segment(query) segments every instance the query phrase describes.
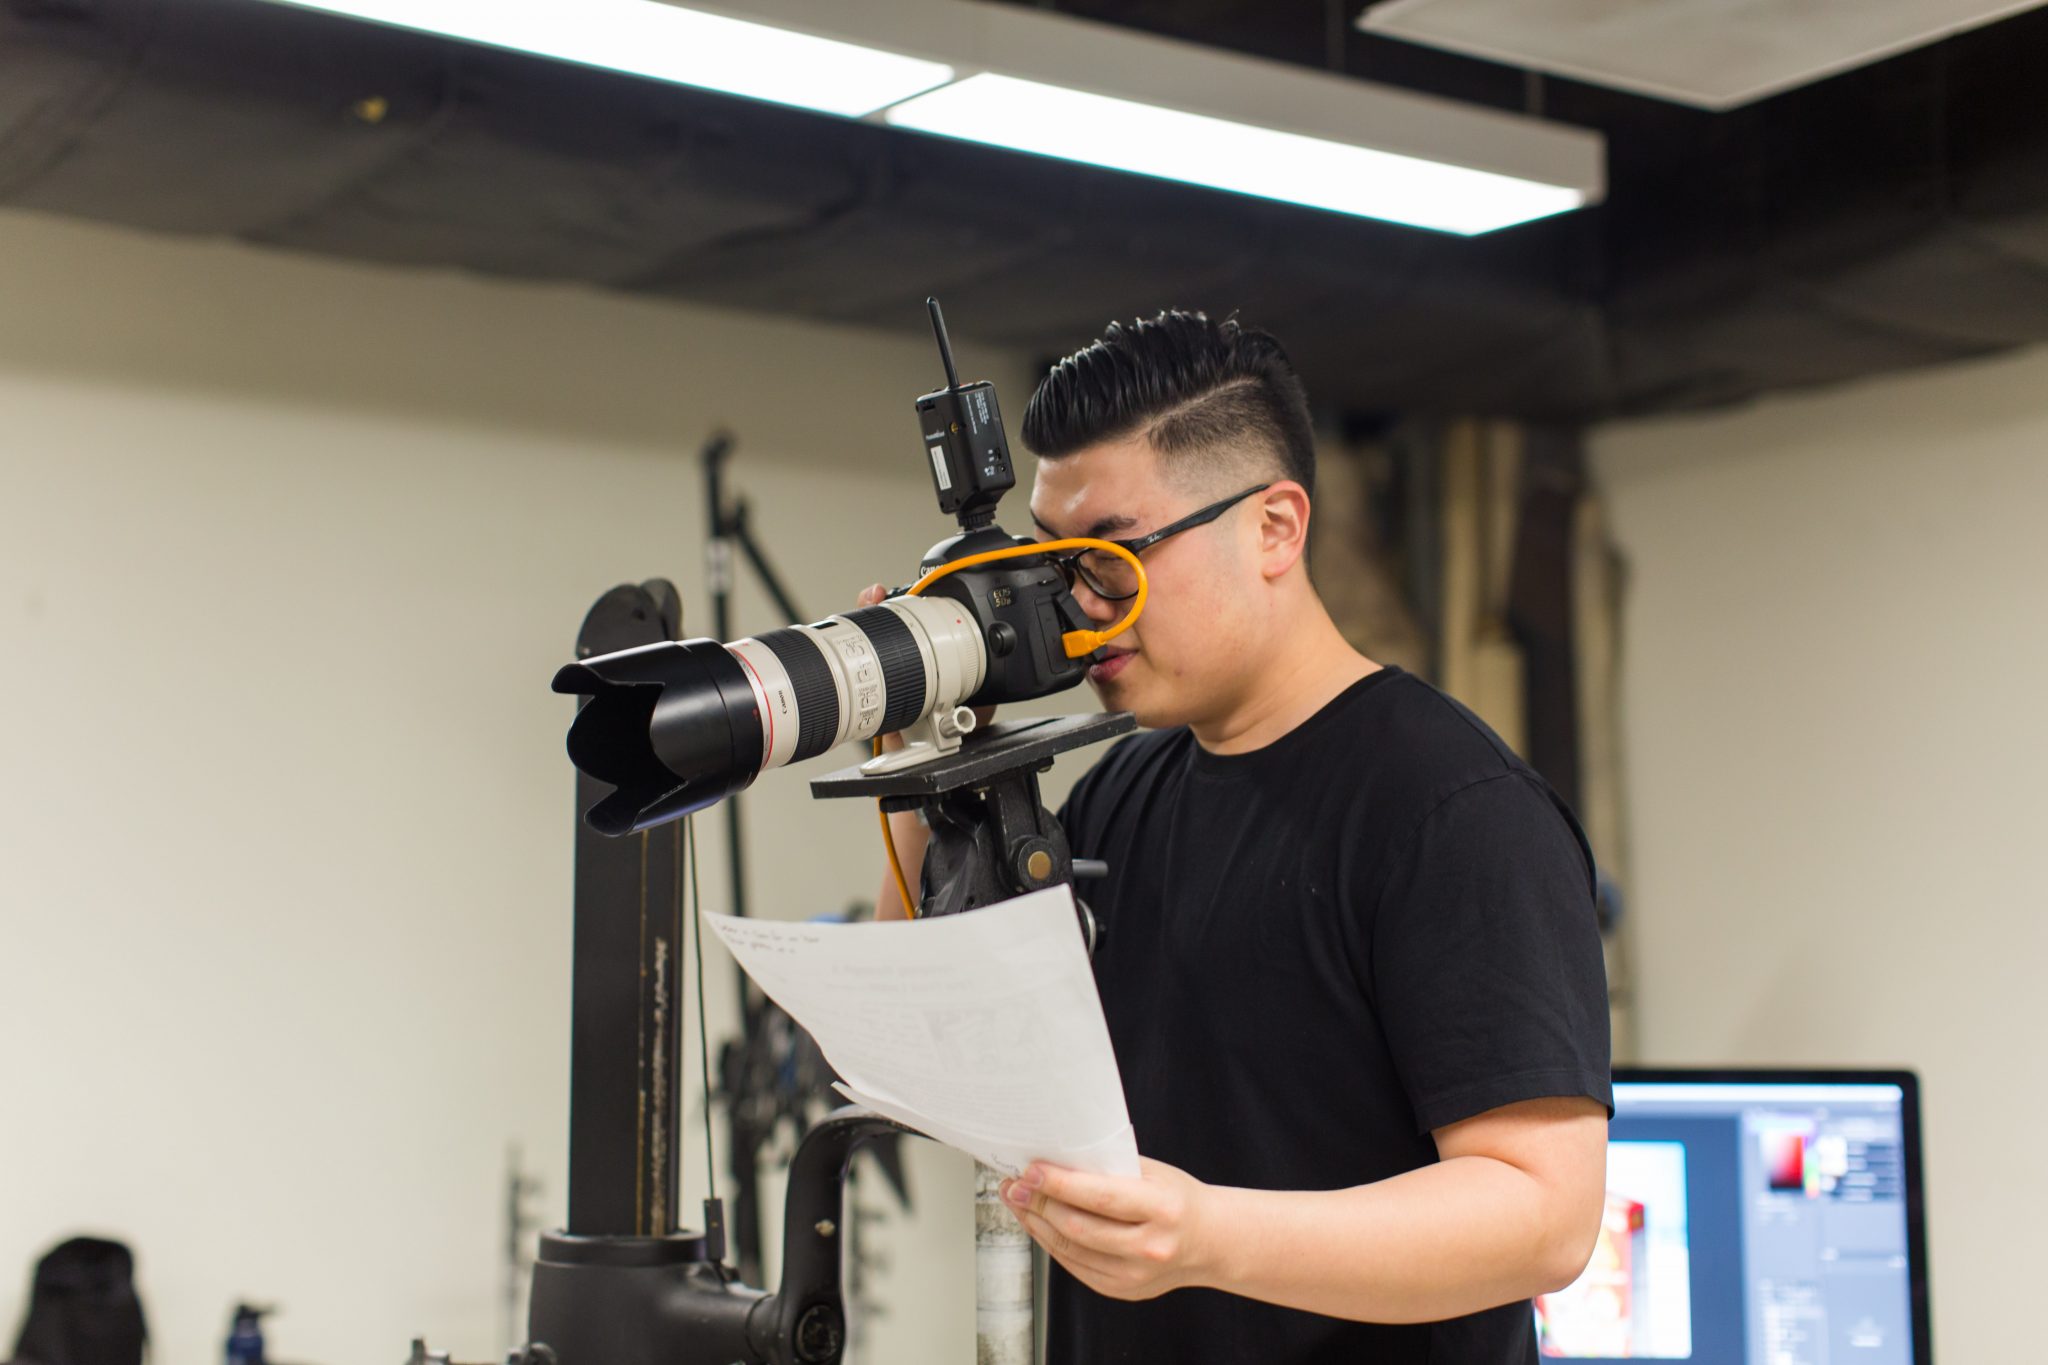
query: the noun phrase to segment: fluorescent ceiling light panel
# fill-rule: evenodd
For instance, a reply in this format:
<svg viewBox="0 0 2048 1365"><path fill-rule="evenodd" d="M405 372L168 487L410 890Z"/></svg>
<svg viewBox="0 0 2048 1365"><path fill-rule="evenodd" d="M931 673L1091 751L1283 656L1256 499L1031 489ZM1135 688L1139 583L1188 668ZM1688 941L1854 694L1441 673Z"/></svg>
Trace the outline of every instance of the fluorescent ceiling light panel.
<svg viewBox="0 0 2048 1365"><path fill-rule="evenodd" d="M1604 141L1597 133L1025 7L960 0L493 0L278 0L287 3L663 80L1222 190L1461 234L1485 232L1599 202L1604 193Z"/></svg>
<svg viewBox="0 0 2048 1365"><path fill-rule="evenodd" d="M955 71L944 63L760 23L687 9L655 0L283 0L291 4L679 84L856 118L951 81Z"/></svg>
<svg viewBox="0 0 2048 1365"><path fill-rule="evenodd" d="M895 126L1344 213L1469 235L1486 232L1581 207L1587 195L1576 189L985 72L896 105L882 115Z"/></svg>

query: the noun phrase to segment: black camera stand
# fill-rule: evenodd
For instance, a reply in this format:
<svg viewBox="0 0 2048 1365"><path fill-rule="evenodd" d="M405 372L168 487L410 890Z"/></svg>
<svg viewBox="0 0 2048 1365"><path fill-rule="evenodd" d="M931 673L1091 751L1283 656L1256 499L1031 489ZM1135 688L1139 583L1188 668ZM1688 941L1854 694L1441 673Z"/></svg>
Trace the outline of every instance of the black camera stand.
<svg viewBox="0 0 2048 1365"><path fill-rule="evenodd" d="M773 1293L739 1284L706 1235L691 1231L636 1235L624 1229L654 1218L673 1227L674 1188L654 1207L610 1206L594 1199L635 1176L674 1179L674 1162L645 1170L646 1135L604 1102L614 1097L586 1073L572 1089L572 1136L584 1139L571 1164L571 1230L543 1236L534 1272L528 1344L510 1358L519 1365L837 1365L847 1340L841 1285L844 1184L857 1145L901 1127L861 1107L836 1109L806 1133L789 1168L781 1281ZM880 799L887 810L921 810L934 831L925 866L924 915L960 913L1102 870L1073 860L1059 823L1042 805L1037 779L1058 754L1133 730L1133 716L1114 713L1007 721L968 735L956 752L913 768L873 775L851 767L813 782L814 797ZM588 1054L601 1039L623 1064L635 1033L668 1027L680 993L665 1002L658 1023L617 1014L618 991L580 977L574 1008L578 1035ZM613 958L624 945L586 943L579 935L576 957ZM628 630L647 628L645 604L622 601ZM574 1210L590 1209L602 1231L577 1232ZM445 1361L415 1344L414 1362ZM585 871L604 865L604 855L593 847ZM609 1088L623 1091L629 1077L622 1072ZM593 1163L599 1151L611 1152L611 1164ZM643 1168L626 1157L638 1148Z"/></svg>

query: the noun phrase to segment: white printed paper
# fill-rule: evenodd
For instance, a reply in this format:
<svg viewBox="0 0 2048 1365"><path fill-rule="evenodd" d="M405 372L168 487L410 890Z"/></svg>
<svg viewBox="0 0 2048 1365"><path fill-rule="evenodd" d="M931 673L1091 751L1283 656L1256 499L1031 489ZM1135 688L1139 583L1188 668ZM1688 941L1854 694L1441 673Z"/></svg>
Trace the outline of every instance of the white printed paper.
<svg viewBox="0 0 2048 1365"><path fill-rule="evenodd" d="M976 911L923 920L848 924L779 922L706 914L705 919L761 988L810 1033L844 1082L839 1088L847 1097L1012 1175L1036 1158L1093 1172L1138 1175L1136 1143L1069 887L1059 886Z"/></svg>

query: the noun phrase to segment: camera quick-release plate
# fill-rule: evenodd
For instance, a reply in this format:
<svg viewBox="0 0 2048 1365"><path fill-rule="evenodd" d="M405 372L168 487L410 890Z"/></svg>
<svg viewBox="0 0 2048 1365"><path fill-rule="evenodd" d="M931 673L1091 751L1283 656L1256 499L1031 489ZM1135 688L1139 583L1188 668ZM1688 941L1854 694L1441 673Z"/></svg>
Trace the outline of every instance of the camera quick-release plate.
<svg viewBox="0 0 2048 1365"><path fill-rule="evenodd" d="M1135 730L1136 719L1127 711L996 722L967 736L956 753L909 770L871 776L852 766L813 781L811 788L815 798L860 797L883 800L888 810L915 809L927 799L964 787L983 785L1014 770L1042 771L1056 755Z"/></svg>

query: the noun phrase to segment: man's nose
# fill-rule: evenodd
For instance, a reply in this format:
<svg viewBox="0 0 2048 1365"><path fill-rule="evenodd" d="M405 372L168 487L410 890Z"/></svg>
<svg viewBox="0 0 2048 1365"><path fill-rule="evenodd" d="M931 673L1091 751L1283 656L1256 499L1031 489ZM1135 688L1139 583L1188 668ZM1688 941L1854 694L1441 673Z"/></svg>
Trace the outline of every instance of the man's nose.
<svg viewBox="0 0 2048 1365"><path fill-rule="evenodd" d="M1077 575L1072 589L1073 596L1085 615L1091 620L1099 624L1106 625L1119 618L1127 604L1115 602L1104 598L1092 590L1084 579Z"/></svg>

